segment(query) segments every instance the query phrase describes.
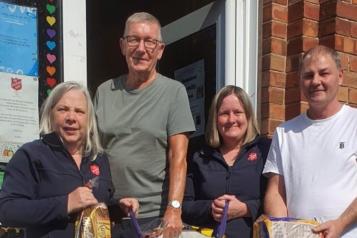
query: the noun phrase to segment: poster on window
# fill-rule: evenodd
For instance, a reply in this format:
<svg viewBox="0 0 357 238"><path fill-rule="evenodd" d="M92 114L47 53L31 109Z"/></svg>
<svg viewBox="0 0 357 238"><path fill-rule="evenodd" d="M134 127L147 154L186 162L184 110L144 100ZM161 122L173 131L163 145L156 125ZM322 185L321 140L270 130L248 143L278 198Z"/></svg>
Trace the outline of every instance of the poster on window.
<svg viewBox="0 0 357 238"><path fill-rule="evenodd" d="M38 103L38 77L13 74L0 72L0 150L0 162L8 162L14 153L23 143L31 141L39 137L39 126Z"/></svg>
<svg viewBox="0 0 357 238"><path fill-rule="evenodd" d="M205 77L204 72L204 61L203 59L186 66L179 69L175 70L174 74L174 78L184 84L186 88L190 104L192 114L195 124L196 128L196 132L191 135L191 137L199 136L204 134L205 124L204 101L204 91L205 93L204 85L204 81Z"/></svg>
<svg viewBox="0 0 357 238"><path fill-rule="evenodd" d="M36 8L0 2L0 72L4 72L32 76L38 76L38 62L37 19L37 13Z"/></svg>

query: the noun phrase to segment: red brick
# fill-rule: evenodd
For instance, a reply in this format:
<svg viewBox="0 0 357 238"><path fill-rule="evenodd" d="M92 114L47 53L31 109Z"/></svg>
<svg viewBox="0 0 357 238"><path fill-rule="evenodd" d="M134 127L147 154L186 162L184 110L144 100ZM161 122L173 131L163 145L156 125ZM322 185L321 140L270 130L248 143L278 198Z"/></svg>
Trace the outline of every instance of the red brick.
<svg viewBox="0 0 357 238"><path fill-rule="evenodd" d="M271 103L280 104L284 104L285 102L285 89L273 87L270 87L269 90L269 102Z"/></svg>
<svg viewBox="0 0 357 238"><path fill-rule="evenodd" d="M261 114L262 112L261 117L264 118L268 118L269 116L269 103L262 103L261 108Z"/></svg>
<svg viewBox="0 0 357 238"><path fill-rule="evenodd" d="M320 1L322 0L304 0L305 3L309 3L320 4Z"/></svg>
<svg viewBox="0 0 357 238"><path fill-rule="evenodd" d="M269 89L267 86L266 88L262 88L261 93L261 103L268 103L270 99L269 98Z"/></svg>
<svg viewBox="0 0 357 238"><path fill-rule="evenodd" d="M349 70L355 72L357 72L357 56L350 56L350 65Z"/></svg>
<svg viewBox="0 0 357 238"><path fill-rule="evenodd" d="M291 55L301 53L303 50L303 39L300 37L296 37L288 41L288 45L287 49L288 55Z"/></svg>
<svg viewBox="0 0 357 238"><path fill-rule="evenodd" d="M294 88L292 88L286 89L285 94L285 103L292 103L299 102L300 100L300 88L296 87Z"/></svg>
<svg viewBox="0 0 357 238"><path fill-rule="evenodd" d="M350 103L357 104L357 89L350 89L349 92L348 102Z"/></svg>
<svg viewBox="0 0 357 238"><path fill-rule="evenodd" d="M343 51L344 45L344 37L339 35L336 35L335 38L335 49L338 51Z"/></svg>
<svg viewBox="0 0 357 238"><path fill-rule="evenodd" d="M339 54L340 56L341 66L343 70L348 70L349 60L348 54L345 54L340 52Z"/></svg>
<svg viewBox="0 0 357 238"><path fill-rule="evenodd" d="M271 44L270 49L271 47L271 52L275 54L286 56L287 50L287 48L286 41L278 38L271 38Z"/></svg>
<svg viewBox="0 0 357 238"><path fill-rule="evenodd" d="M286 75L286 88L297 87L299 86L299 72L297 71L293 71L295 72L291 72L287 74Z"/></svg>
<svg viewBox="0 0 357 238"><path fill-rule="evenodd" d="M336 15L336 1L338 0L327 0L326 2L322 3L321 2L320 9L320 20L324 20L329 18L337 16Z"/></svg>
<svg viewBox="0 0 357 238"><path fill-rule="evenodd" d="M269 133L269 135L273 135L275 131L276 127L277 127L283 122L285 121L283 120L273 119L269 119L268 129Z"/></svg>
<svg viewBox="0 0 357 238"><path fill-rule="evenodd" d="M327 46L331 48L335 48L337 50L336 46L335 45L336 39L335 41L335 36L333 35L328 35L330 36L326 36L322 38L320 38L319 43L319 44Z"/></svg>
<svg viewBox="0 0 357 238"><path fill-rule="evenodd" d="M318 38L307 37L303 36L303 51L305 52L311 48L312 48L317 45L319 44L319 42Z"/></svg>
<svg viewBox="0 0 357 238"><path fill-rule="evenodd" d="M306 112L309 107L308 103L305 101L301 101L300 106L300 113Z"/></svg>
<svg viewBox="0 0 357 238"><path fill-rule="evenodd" d="M357 21L357 5L344 3L339 1L337 3L337 8L336 10L337 16L341 16L341 17L349 19L355 21Z"/></svg>
<svg viewBox="0 0 357 238"><path fill-rule="evenodd" d="M267 4L267 5L263 7L263 22L270 21L272 20L272 4Z"/></svg>
<svg viewBox="0 0 357 238"><path fill-rule="evenodd" d="M320 8L319 5L307 2L304 2L304 17L309 18L307 19L317 20L315 21L319 20L319 16L320 12L319 13Z"/></svg>
<svg viewBox="0 0 357 238"><path fill-rule="evenodd" d="M346 86L350 87L357 88L357 73L353 72L345 72L344 75L343 85Z"/></svg>
<svg viewBox="0 0 357 238"><path fill-rule="evenodd" d="M315 21L304 19L303 22L303 35L307 36L314 37L318 36L319 27L317 22Z"/></svg>
<svg viewBox="0 0 357 238"><path fill-rule="evenodd" d="M270 69L279 71L284 72L285 70L285 65L286 57L278 55L272 54L271 53L270 62Z"/></svg>
<svg viewBox="0 0 357 238"><path fill-rule="evenodd" d="M284 120L285 118L285 105L270 103L269 106L269 117L273 119Z"/></svg>
<svg viewBox="0 0 357 238"><path fill-rule="evenodd" d="M288 10L289 12L288 17L288 21L291 22L295 21L299 19L303 19L304 9L303 1L300 1L296 3L291 5L289 4Z"/></svg>
<svg viewBox="0 0 357 238"><path fill-rule="evenodd" d="M268 77L269 81L269 85L271 86L284 88L286 85L286 74L281 72L275 71L269 71Z"/></svg>
<svg viewBox="0 0 357 238"><path fill-rule="evenodd" d="M357 22L351 22L351 36L355 38L357 38Z"/></svg>
<svg viewBox="0 0 357 238"><path fill-rule="evenodd" d="M335 22L335 18L331 18L324 21L320 22L319 27L319 36L322 37L327 35L334 34L335 32L335 27L336 23Z"/></svg>
<svg viewBox="0 0 357 238"><path fill-rule="evenodd" d="M269 131L268 130L268 119L265 119L261 121L260 130L261 134L264 135L268 135Z"/></svg>
<svg viewBox="0 0 357 238"><path fill-rule="evenodd" d="M357 4L357 0L352 0L353 5L354 4Z"/></svg>
<svg viewBox="0 0 357 238"><path fill-rule="evenodd" d="M354 45L355 43L353 39L346 37L344 37L343 42L344 40L343 45L343 51L349 53L354 53Z"/></svg>
<svg viewBox="0 0 357 238"><path fill-rule="evenodd" d="M301 20L297 20L299 21L296 21L288 25L287 30L288 30L287 37L290 38L302 35L303 33L303 21Z"/></svg>
<svg viewBox="0 0 357 238"><path fill-rule="evenodd" d="M300 102L296 103L295 103L287 105L285 109L285 120L289 120L299 115L300 113Z"/></svg>
<svg viewBox="0 0 357 238"><path fill-rule="evenodd" d="M343 2L351 4L352 2L352 0L340 0Z"/></svg>
<svg viewBox="0 0 357 238"><path fill-rule="evenodd" d="M269 22L263 23L263 39L270 37L272 34L272 23L271 21Z"/></svg>
<svg viewBox="0 0 357 238"><path fill-rule="evenodd" d="M342 85L339 89L338 94L337 96L339 101L343 102L347 102L348 100L348 91L349 91L348 87L343 87Z"/></svg>
<svg viewBox="0 0 357 238"><path fill-rule="evenodd" d="M287 24L285 23L274 21L272 21L272 36L278 37L279 38L286 39L287 33Z"/></svg>
<svg viewBox="0 0 357 238"><path fill-rule="evenodd" d="M271 38L267 38L263 40L262 43L262 55L265 55L271 53L271 43L272 39Z"/></svg>
<svg viewBox="0 0 357 238"><path fill-rule="evenodd" d="M273 4L272 7L272 19L274 20L278 20L283 22L287 22L288 18L288 8L281 5L275 4Z"/></svg>
<svg viewBox="0 0 357 238"><path fill-rule="evenodd" d="M288 4L288 0L273 0L274 3L280 4L286 6Z"/></svg>
<svg viewBox="0 0 357 238"><path fill-rule="evenodd" d="M350 21L342 19L338 17L336 19L336 33L346 36L350 36L351 30L351 25Z"/></svg>
<svg viewBox="0 0 357 238"><path fill-rule="evenodd" d="M262 72L261 83L261 88L265 88L269 86L269 72L270 71L266 70Z"/></svg>
<svg viewBox="0 0 357 238"><path fill-rule="evenodd" d="M286 72L298 71L301 54L296 54L298 55L292 55L287 57L286 68Z"/></svg>

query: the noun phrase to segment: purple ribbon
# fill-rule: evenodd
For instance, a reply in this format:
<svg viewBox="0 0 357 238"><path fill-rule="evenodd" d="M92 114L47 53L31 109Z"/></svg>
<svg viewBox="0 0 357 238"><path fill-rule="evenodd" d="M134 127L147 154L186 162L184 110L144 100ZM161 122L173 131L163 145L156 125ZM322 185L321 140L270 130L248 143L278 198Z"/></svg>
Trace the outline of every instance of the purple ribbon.
<svg viewBox="0 0 357 238"><path fill-rule="evenodd" d="M131 209L129 212L130 219L131 217L131 222L135 229L137 236L137 238L143 238L142 232L138 222L134 213Z"/></svg>
<svg viewBox="0 0 357 238"><path fill-rule="evenodd" d="M218 225L215 230L215 234L214 237L217 238L222 238L224 235L226 228L228 216L228 209L229 201L225 201L225 205L223 211L223 215Z"/></svg>

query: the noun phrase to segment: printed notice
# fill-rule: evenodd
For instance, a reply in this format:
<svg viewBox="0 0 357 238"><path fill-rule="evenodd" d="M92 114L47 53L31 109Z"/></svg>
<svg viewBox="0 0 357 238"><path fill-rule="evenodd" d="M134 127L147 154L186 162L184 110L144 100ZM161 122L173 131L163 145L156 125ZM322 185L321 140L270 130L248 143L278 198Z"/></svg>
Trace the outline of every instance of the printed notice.
<svg viewBox="0 0 357 238"><path fill-rule="evenodd" d="M3 72L16 74L34 76L38 76L38 46L37 36L38 38L37 29L37 13L36 8L0 2L0 72Z"/></svg>
<svg viewBox="0 0 357 238"><path fill-rule="evenodd" d="M205 92L204 85L205 78L204 71L204 60L200 60L182 68L175 70L174 74L174 78L184 84L186 88L188 95L191 110L192 114L195 124L196 128L196 132L190 136L193 137L199 136L204 134L205 125L204 102L204 90Z"/></svg>
<svg viewBox="0 0 357 238"><path fill-rule="evenodd" d="M23 143L31 141L39 137L38 95L38 78L30 76L11 74L0 72L0 162L8 162L14 153Z"/></svg>

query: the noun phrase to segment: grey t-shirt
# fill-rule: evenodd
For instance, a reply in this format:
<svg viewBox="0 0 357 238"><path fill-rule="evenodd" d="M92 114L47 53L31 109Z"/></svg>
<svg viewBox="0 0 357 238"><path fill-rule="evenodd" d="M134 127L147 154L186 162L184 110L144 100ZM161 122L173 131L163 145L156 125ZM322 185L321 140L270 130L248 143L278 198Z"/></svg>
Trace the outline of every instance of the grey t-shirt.
<svg viewBox="0 0 357 238"><path fill-rule="evenodd" d="M123 83L127 75L107 81L98 87L95 99L95 110L102 142L109 159L113 181L116 190L114 197L118 198L130 196L138 198L141 206L139 217L150 217L162 215L166 207L168 189L166 176L167 164L168 137L179 133L190 132L195 130L186 90L181 83L158 74L157 78L148 86L143 89L135 90L126 90Z"/></svg>

